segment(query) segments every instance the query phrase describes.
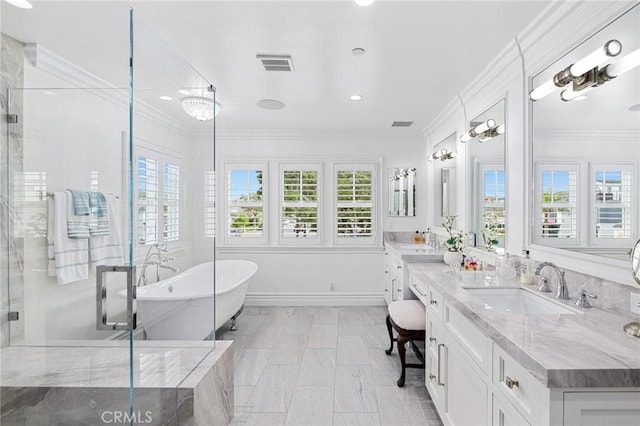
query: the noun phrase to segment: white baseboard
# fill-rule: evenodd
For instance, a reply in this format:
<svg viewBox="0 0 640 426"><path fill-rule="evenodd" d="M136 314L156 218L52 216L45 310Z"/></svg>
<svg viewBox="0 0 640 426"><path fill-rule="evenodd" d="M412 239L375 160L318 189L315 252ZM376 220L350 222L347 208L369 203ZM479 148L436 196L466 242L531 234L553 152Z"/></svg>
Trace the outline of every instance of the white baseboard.
<svg viewBox="0 0 640 426"><path fill-rule="evenodd" d="M253 293L247 292L244 304L247 306L386 306L386 304L383 293L358 293L334 292L312 293L277 292L271 293Z"/></svg>

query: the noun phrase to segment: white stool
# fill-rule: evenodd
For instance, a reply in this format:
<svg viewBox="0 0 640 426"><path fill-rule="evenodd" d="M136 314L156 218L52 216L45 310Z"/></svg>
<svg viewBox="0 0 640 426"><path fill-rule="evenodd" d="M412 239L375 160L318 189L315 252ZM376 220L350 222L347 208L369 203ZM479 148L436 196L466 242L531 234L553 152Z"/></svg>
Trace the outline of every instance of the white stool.
<svg viewBox="0 0 640 426"><path fill-rule="evenodd" d="M384 352L388 355L392 354L393 347L393 341L397 342L398 351L402 366L402 370L401 375L397 383L400 388L404 385L406 368L416 368L425 369L425 362L423 354L413 341L425 341L426 313L423 303L417 300L403 300L392 302L388 307L388 314L386 319L387 327L390 339L390 348ZM408 341L411 343L414 352L422 364L407 364L405 360L405 345ZM396 330L398 337L394 339L392 328Z"/></svg>

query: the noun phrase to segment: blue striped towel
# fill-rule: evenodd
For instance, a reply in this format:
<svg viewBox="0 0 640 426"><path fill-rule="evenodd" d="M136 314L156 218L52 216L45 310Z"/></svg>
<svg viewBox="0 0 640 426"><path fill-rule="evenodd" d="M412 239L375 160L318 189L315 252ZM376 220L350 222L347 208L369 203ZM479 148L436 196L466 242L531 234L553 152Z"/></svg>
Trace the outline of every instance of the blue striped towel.
<svg viewBox="0 0 640 426"><path fill-rule="evenodd" d="M69 190L72 195L74 211L74 215L79 216L88 216L90 213L90 206L89 195L86 191L74 190Z"/></svg>
<svg viewBox="0 0 640 426"><path fill-rule="evenodd" d="M108 236L111 230L109 215L109 211L106 198L104 194L100 192L89 192L89 203L91 211L90 232L91 237L98 236Z"/></svg>
<svg viewBox="0 0 640 426"><path fill-rule="evenodd" d="M73 239L85 239L90 237L90 215L75 215L75 204L72 190L67 190L67 226L68 238ZM88 201L88 194L87 196L87 203Z"/></svg>

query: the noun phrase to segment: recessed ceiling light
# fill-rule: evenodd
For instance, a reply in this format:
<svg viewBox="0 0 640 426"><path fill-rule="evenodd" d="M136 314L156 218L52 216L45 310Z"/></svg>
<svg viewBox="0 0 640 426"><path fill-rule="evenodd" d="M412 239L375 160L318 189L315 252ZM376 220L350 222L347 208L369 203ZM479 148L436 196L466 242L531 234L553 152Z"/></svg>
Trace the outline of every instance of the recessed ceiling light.
<svg viewBox="0 0 640 426"><path fill-rule="evenodd" d="M365 49L363 48L356 48L352 49L352 54L357 57L362 56L366 53Z"/></svg>
<svg viewBox="0 0 640 426"><path fill-rule="evenodd" d="M161 98L160 99L165 101L169 101L173 100L173 98L169 96L163 95L159 97Z"/></svg>
<svg viewBox="0 0 640 426"><path fill-rule="evenodd" d="M286 106L283 102L273 99L260 99L256 104L258 107L269 110L278 110L282 109Z"/></svg>
<svg viewBox="0 0 640 426"><path fill-rule="evenodd" d="M350 99L354 101L358 101L362 99L362 95L356 94L350 96Z"/></svg>
<svg viewBox="0 0 640 426"><path fill-rule="evenodd" d="M356 4L360 6L368 6L372 4L374 0L355 0Z"/></svg>
<svg viewBox="0 0 640 426"><path fill-rule="evenodd" d="M183 89L180 89L178 92L181 94L186 96L191 94L191 92L187 90Z"/></svg>
<svg viewBox="0 0 640 426"><path fill-rule="evenodd" d="M635 104L637 105L633 105L628 108L629 111L640 112L640 104Z"/></svg>
<svg viewBox="0 0 640 426"><path fill-rule="evenodd" d="M31 9L34 7L33 6L29 1L25 0L4 0L8 3L16 7L24 9Z"/></svg>

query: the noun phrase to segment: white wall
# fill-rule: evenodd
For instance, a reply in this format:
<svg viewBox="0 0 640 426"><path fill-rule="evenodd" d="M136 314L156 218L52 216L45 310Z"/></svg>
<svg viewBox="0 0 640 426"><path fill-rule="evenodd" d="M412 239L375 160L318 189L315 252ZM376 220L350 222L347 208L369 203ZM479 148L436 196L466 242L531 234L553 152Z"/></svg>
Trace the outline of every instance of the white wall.
<svg viewBox="0 0 640 426"><path fill-rule="evenodd" d="M221 180L222 164L226 161L277 160L310 161L381 161L378 192L380 218L378 232L385 230L411 231L424 230L431 200L427 188L426 151L419 138L403 136L400 132L381 135L318 134L310 136L306 135L278 133L263 133L258 135L248 132L244 134L218 134L216 148L217 176ZM380 239L377 247L349 248L331 246L286 248L273 246L269 247L218 247L218 259L248 259L256 262L260 267L248 289L247 304L294 305L313 304L350 305L383 304L384 278L383 254ZM387 170L391 168L416 167L416 217L388 217L386 211L388 200ZM218 191L217 202L224 202L224 191ZM225 220L218 215L217 221ZM220 189L223 182L217 182Z"/></svg>

